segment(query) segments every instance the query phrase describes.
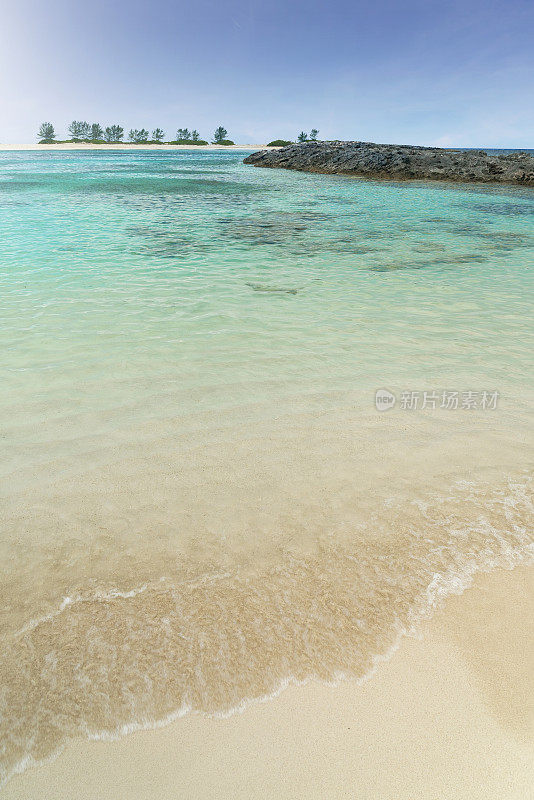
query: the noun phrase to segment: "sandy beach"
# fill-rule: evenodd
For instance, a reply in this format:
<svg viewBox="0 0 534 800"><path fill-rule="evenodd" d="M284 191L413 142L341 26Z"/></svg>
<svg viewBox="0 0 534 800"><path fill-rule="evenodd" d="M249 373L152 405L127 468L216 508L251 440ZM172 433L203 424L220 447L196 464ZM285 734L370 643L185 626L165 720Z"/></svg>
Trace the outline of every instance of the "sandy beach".
<svg viewBox="0 0 534 800"><path fill-rule="evenodd" d="M473 190L471 186L400 185L248 167L239 153L74 152L3 152L0 186L0 291L4 339L0 567L0 777L7 797L22 800L137 800L267 798L398 800L531 800L534 781L534 588L531 469L532 347L528 332L533 198L522 190ZM376 402L385 393L393 404L385 414Z"/></svg>
<svg viewBox="0 0 534 800"><path fill-rule="evenodd" d="M469 1L446 8L432 2L234 3L72 3L10 3L3 15L0 158L0 800L534 800L534 330L532 313L534 249L534 3Z"/></svg>
<svg viewBox="0 0 534 800"><path fill-rule="evenodd" d="M534 797L534 568L526 567L511 571L499 570L480 576L463 595L449 598L444 608L422 626L421 637L404 639L398 651L363 684L348 681L332 687L315 683L287 689L275 699L248 707L244 712L223 720L191 714L160 730L134 733L115 742L73 741L55 761L14 778L5 789L6 800L99 800L209 798L357 798L361 800L411 800L415 798L467 800L523 800Z"/></svg>
<svg viewBox="0 0 534 800"><path fill-rule="evenodd" d="M166 150L220 151L245 150L280 149L278 148L270 148L262 144L239 144L224 146L214 144L202 145L147 144L135 144L125 143L109 144L75 143L41 144L0 144L0 151L52 151L57 150L61 151L76 150L84 151L89 150Z"/></svg>

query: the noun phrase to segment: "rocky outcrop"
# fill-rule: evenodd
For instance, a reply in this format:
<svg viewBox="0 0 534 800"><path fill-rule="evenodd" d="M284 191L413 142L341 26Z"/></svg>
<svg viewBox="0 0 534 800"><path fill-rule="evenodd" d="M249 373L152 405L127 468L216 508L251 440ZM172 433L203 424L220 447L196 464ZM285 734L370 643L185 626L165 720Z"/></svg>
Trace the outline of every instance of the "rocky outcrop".
<svg viewBox="0 0 534 800"><path fill-rule="evenodd" d="M425 179L470 182L496 182L534 186L534 155L519 152L505 155L493 155L481 150L460 151L440 148L355 142L332 141L328 142L308 142L301 144L292 144L277 150L255 152L244 159L244 163L260 167L280 168L329 174L338 174L387 179Z"/></svg>

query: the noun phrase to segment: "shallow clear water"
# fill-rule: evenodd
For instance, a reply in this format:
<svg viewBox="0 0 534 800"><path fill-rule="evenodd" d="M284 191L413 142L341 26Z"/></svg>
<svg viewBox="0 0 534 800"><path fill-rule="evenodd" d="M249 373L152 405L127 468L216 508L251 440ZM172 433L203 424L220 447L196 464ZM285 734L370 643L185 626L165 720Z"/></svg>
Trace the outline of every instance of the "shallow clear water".
<svg viewBox="0 0 534 800"><path fill-rule="evenodd" d="M245 167L238 152L0 152L1 486L3 532L0 540L4 693L0 693L0 757L5 773L53 753L69 735L101 736L155 723L189 708L224 713L252 698L271 693L290 679L364 673L440 596L465 585L473 571L499 564L512 565L532 555L529 484L532 382L532 268L534 261L534 192L529 189L370 181ZM401 392L459 391L459 409L402 409ZM383 386L397 394L397 405L385 414L375 410L374 391ZM497 408L482 408L482 392L499 392ZM476 409L461 409L463 392L476 391Z"/></svg>

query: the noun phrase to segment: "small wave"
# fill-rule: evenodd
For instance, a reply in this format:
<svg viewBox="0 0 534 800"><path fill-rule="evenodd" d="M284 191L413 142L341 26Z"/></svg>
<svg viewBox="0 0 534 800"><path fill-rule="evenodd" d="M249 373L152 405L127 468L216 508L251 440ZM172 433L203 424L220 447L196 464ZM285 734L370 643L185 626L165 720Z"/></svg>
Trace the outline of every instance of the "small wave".
<svg viewBox="0 0 534 800"><path fill-rule="evenodd" d="M72 604L87 602L91 602L97 600L108 601L119 598L125 599L137 596L148 589L148 583L128 591L123 591L114 588L104 592L97 592L86 596L80 595L73 597L65 596L57 609L47 614L31 620L14 634L16 638L33 630L44 623L49 622L62 613L66 608Z"/></svg>
<svg viewBox="0 0 534 800"><path fill-rule="evenodd" d="M534 541L530 528L532 506L529 482L513 481L497 487L457 484L447 493L418 504L388 502L367 533L359 531L351 543L326 545L311 556L282 555L279 563L249 571L214 570L193 578L177 573L127 589L115 587L64 597L55 610L21 627L1 658L2 690L0 694L0 781L4 783L13 775L58 753L73 736L105 740L117 739L136 730L161 727L191 712L223 717L244 711L251 703L264 702L280 694L286 687L316 680L331 684L349 678L365 681L396 651L403 636L416 633L421 624L450 594L462 594L478 572L534 562Z"/></svg>

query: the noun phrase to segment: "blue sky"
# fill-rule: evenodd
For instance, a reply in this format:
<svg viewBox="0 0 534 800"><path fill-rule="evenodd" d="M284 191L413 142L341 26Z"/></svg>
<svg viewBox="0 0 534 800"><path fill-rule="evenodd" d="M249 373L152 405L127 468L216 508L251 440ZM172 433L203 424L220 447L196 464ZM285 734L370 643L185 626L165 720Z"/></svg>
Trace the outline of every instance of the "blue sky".
<svg viewBox="0 0 534 800"><path fill-rule="evenodd" d="M357 139L386 142L472 146L534 146L534 0L471 0L444 2L429 0L331 0L327 3L316 0L225 0L190 0L183 2L132 0L19 0L3 10L0 31L0 142L32 142L41 121L52 121L62 138L71 119L151 129L159 125L173 138L177 127L196 127L205 139L222 123L234 141L260 143L279 137L293 139L301 129L319 128L321 138Z"/></svg>

